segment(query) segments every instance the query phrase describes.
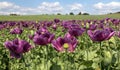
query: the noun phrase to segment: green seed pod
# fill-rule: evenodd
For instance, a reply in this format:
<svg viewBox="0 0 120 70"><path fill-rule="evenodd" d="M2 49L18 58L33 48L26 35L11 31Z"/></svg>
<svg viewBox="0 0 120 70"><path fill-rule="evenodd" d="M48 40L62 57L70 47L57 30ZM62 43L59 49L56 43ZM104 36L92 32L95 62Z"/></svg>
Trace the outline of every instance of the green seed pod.
<svg viewBox="0 0 120 70"><path fill-rule="evenodd" d="M112 59L112 53L111 55L110 51L103 51L104 55L103 53L104 57L104 60L103 58L104 65L107 65L111 63Z"/></svg>
<svg viewBox="0 0 120 70"><path fill-rule="evenodd" d="M114 37L112 37L109 39L109 43L116 44L115 41Z"/></svg>
<svg viewBox="0 0 120 70"><path fill-rule="evenodd" d="M88 30L89 26L89 23L86 23L86 27Z"/></svg>
<svg viewBox="0 0 120 70"><path fill-rule="evenodd" d="M38 21L35 22L38 23Z"/></svg>
<svg viewBox="0 0 120 70"><path fill-rule="evenodd" d="M34 32L34 31L32 30L30 31L33 36Z"/></svg>
<svg viewBox="0 0 120 70"><path fill-rule="evenodd" d="M64 43L63 47L66 49L69 48L69 44L68 43Z"/></svg>

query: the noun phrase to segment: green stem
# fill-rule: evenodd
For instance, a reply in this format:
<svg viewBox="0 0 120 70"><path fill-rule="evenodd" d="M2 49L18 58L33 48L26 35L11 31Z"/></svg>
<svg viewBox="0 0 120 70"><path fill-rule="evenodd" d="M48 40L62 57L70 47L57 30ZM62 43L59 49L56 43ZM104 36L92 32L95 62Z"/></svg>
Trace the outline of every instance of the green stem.
<svg viewBox="0 0 120 70"><path fill-rule="evenodd" d="M67 61L68 59L67 66L67 70L69 70L68 63L69 65L68 61L69 63L69 54L67 54Z"/></svg>
<svg viewBox="0 0 120 70"><path fill-rule="evenodd" d="M119 49L118 51L118 55L117 53L118 59L118 65L119 63Z"/></svg>
<svg viewBox="0 0 120 70"><path fill-rule="evenodd" d="M102 46L101 41L100 43L100 58L101 60L102 52L102 48L101 50ZM102 70L102 65L100 60L100 69Z"/></svg>
<svg viewBox="0 0 120 70"><path fill-rule="evenodd" d="M73 65L75 68L75 70L76 70L75 60L74 58L74 65ZM75 51L73 54L73 59L75 55Z"/></svg>
<svg viewBox="0 0 120 70"><path fill-rule="evenodd" d="M87 62L88 60L88 56L89 52L88 45L87 46L87 51L86 49L87 55Z"/></svg>
<svg viewBox="0 0 120 70"><path fill-rule="evenodd" d="M88 45L89 47L88 42L89 41L86 41L87 43L86 47L87 45L86 49L87 55L87 61L88 61L89 49ZM87 35L87 31L86 29L86 33ZM88 38L88 34L86 37Z"/></svg>
<svg viewBox="0 0 120 70"><path fill-rule="evenodd" d="M25 61L24 56L22 56L22 61L23 61L25 66L25 70L26 70L27 65Z"/></svg>
<svg viewBox="0 0 120 70"><path fill-rule="evenodd" d="M110 70L111 66L111 64L109 65L107 70Z"/></svg>
<svg viewBox="0 0 120 70"><path fill-rule="evenodd" d="M64 54L65 61L64 59L65 62L65 64L64 67L65 65L64 70L68 70L68 64L69 56L67 52L67 50L65 50L65 54ZM65 58L66 57L67 55L67 58Z"/></svg>
<svg viewBox="0 0 120 70"><path fill-rule="evenodd" d="M9 70L9 58L7 56L7 51L5 50L4 58L2 59L6 58L5 63L6 67L5 70Z"/></svg>
<svg viewBox="0 0 120 70"><path fill-rule="evenodd" d="M119 60L120 62L119 57L119 48L117 54L117 59L119 65ZM117 39L115 36L115 44L118 49Z"/></svg>
<svg viewBox="0 0 120 70"><path fill-rule="evenodd" d="M111 50L109 48L110 46L109 40L108 39L108 44L109 46L107 46L107 50ZM110 70L111 66L111 64L109 64L107 68L107 70Z"/></svg>
<svg viewBox="0 0 120 70"><path fill-rule="evenodd" d="M46 49L45 52L46 52L45 56L45 60L46 70L48 70L48 56L47 58L48 54L48 45L46 45Z"/></svg>
<svg viewBox="0 0 120 70"><path fill-rule="evenodd" d="M118 50L118 54L117 52L118 59L118 63L119 65L119 60L120 62L119 57L119 48ZM116 47L118 47L117 42L115 40L116 44Z"/></svg>

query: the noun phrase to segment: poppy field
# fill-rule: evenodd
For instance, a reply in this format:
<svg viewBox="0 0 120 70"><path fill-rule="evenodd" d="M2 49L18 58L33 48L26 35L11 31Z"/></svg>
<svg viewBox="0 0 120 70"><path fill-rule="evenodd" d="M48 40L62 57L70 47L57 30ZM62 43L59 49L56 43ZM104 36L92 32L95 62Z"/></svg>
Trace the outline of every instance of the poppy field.
<svg viewBox="0 0 120 70"><path fill-rule="evenodd" d="M97 20L69 20L65 20L57 19L57 18L52 20L28 21L0 21L0 70L120 70L120 23L120 19L108 18L101 19Z"/></svg>

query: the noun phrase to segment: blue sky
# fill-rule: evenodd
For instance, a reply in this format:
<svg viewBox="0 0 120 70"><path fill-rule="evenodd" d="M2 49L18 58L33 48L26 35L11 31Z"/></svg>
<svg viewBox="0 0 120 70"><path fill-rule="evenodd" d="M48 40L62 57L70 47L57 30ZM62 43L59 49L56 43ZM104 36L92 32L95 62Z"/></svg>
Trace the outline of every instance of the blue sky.
<svg viewBox="0 0 120 70"><path fill-rule="evenodd" d="M74 12L76 14L80 12L84 13L85 12L92 14L105 14L107 13L120 11L120 0L0 0L0 14L6 14L4 15L11 13L21 14L25 15L34 14L53 14L60 13L65 14L70 12Z"/></svg>

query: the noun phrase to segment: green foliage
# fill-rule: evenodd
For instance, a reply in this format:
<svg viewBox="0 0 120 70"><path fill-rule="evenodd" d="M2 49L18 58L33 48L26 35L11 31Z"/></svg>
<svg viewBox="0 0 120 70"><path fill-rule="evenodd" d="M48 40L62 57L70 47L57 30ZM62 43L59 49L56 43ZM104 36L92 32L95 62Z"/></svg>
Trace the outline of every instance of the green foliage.
<svg viewBox="0 0 120 70"><path fill-rule="evenodd" d="M74 13L72 12L70 12L69 15L74 15Z"/></svg>
<svg viewBox="0 0 120 70"><path fill-rule="evenodd" d="M47 46L42 46L34 45L34 44L30 39L29 41L28 35L34 33L34 30L29 30L31 29L24 28L24 30L22 34L20 35L13 35L9 33L10 29L4 29L0 31L0 70L4 70L8 68L10 70L100 70L100 62L102 65L102 69L107 70L120 70L120 57L117 56L120 56L120 39L119 39L115 37L112 38L108 41L106 41L102 42L101 51L100 50L100 46L98 42L92 42L86 33L85 33L81 36L77 38L79 42L76 49L75 48L75 52L71 53L67 52L58 52L52 48L52 45L50 44ZM8 40L12 40L17 37L21 39L26 40L36 48L32 48L28 53L25 53L21 59L10 58L9 51L10 50L5 49L4 44L5 41ZM56 31L55 31L50 28L48 30L51 32L56 34L56 38L60 36L64 36L66 31L64 32L62 32L63 27L59 26ZM24 16L18 16L23 19L27 19L30 20L30 19ZM62 15L65 19L68 19L68 16L66 17ZM20 20L19 18L17 19L13 19L16 20ZM56 16L59 17L62 19L64 19L60 17L61 16ZM77 20L79 16L77 16L76 18ZM92 16L86 16L89 18ZM73 18L75 17L68 15ZM10 19L9 19L10 21L13 17ZM50 17L46 18L49 19ZM79 20L81 18L80 16ZM32 19L35 20L35 18ZM36 16L39 17L41 16ZM44 18L45 20L45 15ZM98 16L93 16L96 17ZM3 19L5 18L4 16ZM41 18L43 19L42 16ZM102 53L101 55L99 54ZM16 17L18 17L17 15ZM32 17L31 15L30 17ZM23 18L21 17L25 17ZM85 18L84 16L83 18ZM53 17L52 18L53 20Z"/></svg>
<svg viewBox="0 0 120 70"><path fill-rule="evenodd" d="M120 14L112 14L108 15L26 15L22 16L24 15L16 16L8 16L0 15L0 21L14 21L27 20L31 21L35 20L33 21L39 20L37 21L44 20L52 20L56 18L63 20L69 20L67 19L71 20L74 19L78 20L82 20L93 19L91 20L95 19L93 20L98 20L108 17L106 18L120 18L119 15L120 17Z"/></svg>

